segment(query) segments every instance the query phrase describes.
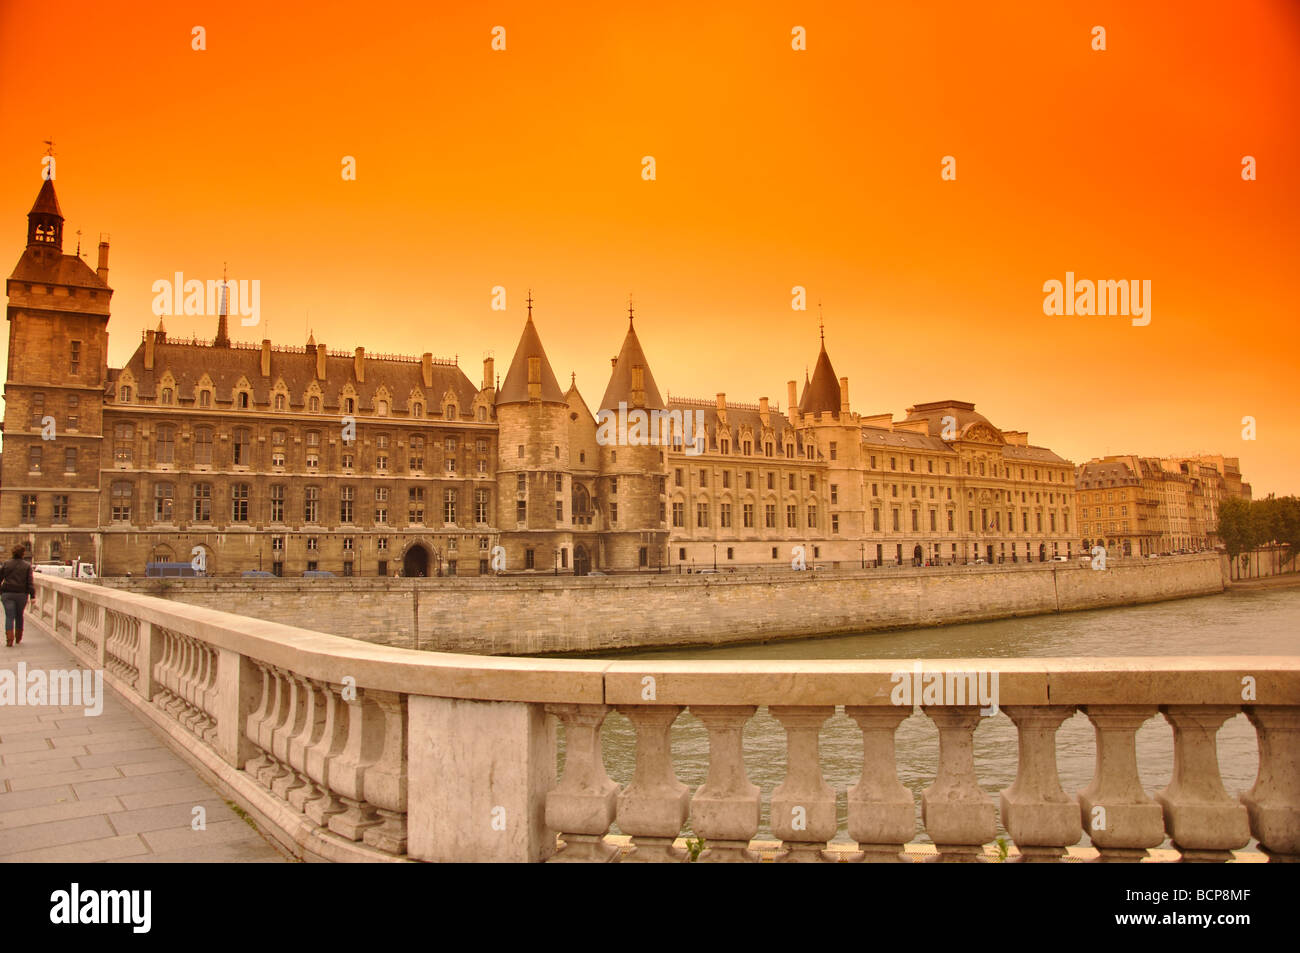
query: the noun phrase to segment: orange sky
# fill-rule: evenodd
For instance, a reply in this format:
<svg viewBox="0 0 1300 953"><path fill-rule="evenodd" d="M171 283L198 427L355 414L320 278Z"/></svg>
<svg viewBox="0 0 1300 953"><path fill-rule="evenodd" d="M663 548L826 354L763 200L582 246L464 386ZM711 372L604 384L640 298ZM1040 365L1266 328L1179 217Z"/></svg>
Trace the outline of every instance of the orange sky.
<svg viewBox="0 0 1300 953"><path fill-rule="evenodd" d="M786 384L817 357L816 299L824 301L828 348L859 412L901 414L911 403L955 397L1077 462L1108 452L1217 451L1239 456L1257 495L1299 491L1300 427L1291 393L1300 352L1294 285L1300 249L1300 4L1287 0L1205 3L1049 2L521 4L321 3L290 11L264 2L130 4L34 4L0 0L0 205L11 262L20 255L46 137L55 136L67 252L83 229L89 261L99 232L112 233L111 362L124 364L151 317L152 282L173 275L261 279L263 328L231 328L234 336L301 344L309 327L332 348L458 356L475 383L486 350L509 362L532 286L539 328L558 378L572 371L594 411L625 328L626 295L635 293L638 329L662 391L785 404ZM1152 281L1152 324L1134 328L1127 317L1044 316L1042 283L1069 270L1082 277ZM169 333L211 337L214 319L172 317ZM810 311L791 311L791 286L808 288ZM1258 158L1258 182L1241 181L1241 156ZM490 310L492 286L508 288L508 311ZM942 156L956 156L957 181L940 181ZM808 50L790 50L792 26L807 28ZM357 182L341 179L342 156L357 157ZM193 25L207 28L207 51L190 49ZM641 180L641 156L657 159L657 181ZM1241 440L1242 416L1257 418L1258 440ZM1107 51L1091 50L1092 26L1107 28ZM494 25L506 27L507 51L490 50Z"/></svg>

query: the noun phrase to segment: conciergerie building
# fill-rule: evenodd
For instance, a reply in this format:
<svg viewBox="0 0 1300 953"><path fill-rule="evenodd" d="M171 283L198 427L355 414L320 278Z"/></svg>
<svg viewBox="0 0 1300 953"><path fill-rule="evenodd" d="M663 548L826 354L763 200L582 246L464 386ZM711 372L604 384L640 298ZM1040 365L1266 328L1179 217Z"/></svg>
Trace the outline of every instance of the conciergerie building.
<svg viewBox="0 0 1300 953"><path fill-rule="evenodd" d="M674 397L660 391L629 312L627 330L599 404L592 408L572 381L563 389L543 347L532 304L503 381L487 358L477 384L453 360L330 350L321 342L287 345L231 340L223 306L211 341L170 340L163 324L146 333L125 367L109 367L109 245L99 242L97 268L63 249L63 218L52 181L45 180L28 217L26 247L7 282L9 341L0 479L0 531L6 545L26 541L36 560L91 560L102 575L143 574L148 563L190 561L200 553L209 574L228 575L259 569L286 576L316 569L357 576L480 575L496 571L492 553L501 546L507 572L559 573L672 571L787 566L801 554L808 568L903 563L1042 560L1079 553L1072 464L1019 432L999 429L964 401L945 400L911 406L901 419L851 409L848 379L837 377L823 338L811 377L788 383L785 413L764 397L755 403ZM599 439L598 416L638 411L690 412L701 428L674 442Z"/></svg>

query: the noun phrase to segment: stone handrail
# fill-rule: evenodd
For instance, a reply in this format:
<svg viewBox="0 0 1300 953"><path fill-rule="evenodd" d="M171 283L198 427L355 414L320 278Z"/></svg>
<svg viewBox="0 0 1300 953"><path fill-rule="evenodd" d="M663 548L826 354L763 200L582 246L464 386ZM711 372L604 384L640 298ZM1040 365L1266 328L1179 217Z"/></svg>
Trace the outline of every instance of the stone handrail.
<svg viewBox="0 0 1300 953"><path fill-rule="evenodd" d="M704 842L699 861L755 861L762 797L744 769L744 727L765 706L786 733L787 771L768 802L778 861L897 861L917 835L913 795L896 776L895 730L917 705L939 730L939 770L921 798L922 824L941 861L979 860L996 833L997 809L1022 861L1058 861L1086 832L1101 861L1136 861L1169 838L1184 860L1227 860L1253 837L1274 860L1300 856L1300 657L961 659L923 662L924 672L944 680L946 704L927 693L894 705L897 669L912 670L912 660L727 662L502 658L423 652L378 645L40 574L29 618L88 663L172 740L192 764L224 786L275 838L299 856L333 860L683 861L683 828ZM997 674L998 704L1019 732L1019 769L997 804L979 786L971 743L982 712L965 674ZM847 792L847 833L856 849L829 848L840 833L835 790L825 783L818 731L841 707L862 731L861 780ZM1243 710L1256 729L1261 767L1254 787L1237 800L1225 793L1214 743L1221 724ZM1094 725L1098 755L1093 780L1075 797L1062 790L1056 763L1056 729L1078 710ZM1159 713L1172 725L1176 758L1171 783L1151 798L1140 784L1135 738L1138 727ZM677 779L670 738L671 726L687 707L705 725L709 743L708 778L693 792ZM625 788L610 780L602 758L601 726L613 710L626 716L635 735L635 770ZM557 772L557 723L564 725L564 771Z"/></svg>

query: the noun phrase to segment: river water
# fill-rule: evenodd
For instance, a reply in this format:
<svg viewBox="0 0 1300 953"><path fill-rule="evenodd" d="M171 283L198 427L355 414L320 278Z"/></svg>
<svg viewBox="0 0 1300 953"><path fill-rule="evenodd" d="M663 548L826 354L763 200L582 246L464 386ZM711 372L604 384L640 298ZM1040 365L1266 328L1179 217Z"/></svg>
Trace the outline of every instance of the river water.
<svg viewBox="0 0 1300 953"><path fill-rule="evenodd" d="M1237 592L1137 606L939 627L760 644L620 655L620 659L780 660L893 658L912 659L1094 656L1294 655L1300 653L1300 588ZM785 732L763 708L746 726L744 752L749 779L761 788L763 809L760 839L769 838L767 803L785 773ZM821 756L825 780L837 791L842 841L846 817L845 790L856 784L861 773L862 743L859 726L840 711L821 730ZM976 771L983 788L998 804L998 793L1013 782L1017 767L1017 735L1005 713L981 720L975 734ZM918 711L900 725L896 736L898 777L917 797L917 824L920 832L920 792L932 782L937 767L938 733L932 722ZM1233 796L1252 787L1258 770L1258 752L1254 729L1241 713L1224 724L1217 737L1221 773L1226 790ZM1072 796L1088 784L1094 769L1095 747L1092 725L1081 712L1062 724L1057 736L1058 765L1063 789ZM1169 783L1173 766L1172 729L1160 714L1140 728L1137 738L1139 768L1145 789L1151 794ZM693 789L704 781L708 762L707 732L688 710L679 717L673 728L674 763L680 780ZM605 722L602 741L607 772L620 785L631 781L634 763L634 734L626 718L613 711Z"/></svg>

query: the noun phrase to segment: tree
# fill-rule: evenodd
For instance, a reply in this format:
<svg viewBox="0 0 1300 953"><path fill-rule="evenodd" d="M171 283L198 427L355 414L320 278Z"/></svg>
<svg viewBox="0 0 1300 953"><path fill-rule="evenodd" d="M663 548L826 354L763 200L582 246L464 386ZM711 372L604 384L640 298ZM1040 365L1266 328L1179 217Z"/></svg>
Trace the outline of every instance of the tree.
<svg viewBox="0 0 1300 953"><path fill-rule="evenodd" d="M1242 553L1254 548L1254 523L1251 502L1237 498L1231 498L1222 501L1219 507L1219 520L1216 532L1222 541L1229 556L1234 559Z"/></svg>

